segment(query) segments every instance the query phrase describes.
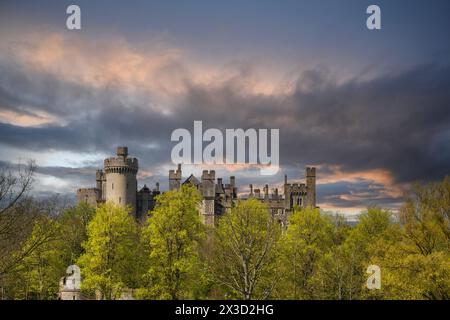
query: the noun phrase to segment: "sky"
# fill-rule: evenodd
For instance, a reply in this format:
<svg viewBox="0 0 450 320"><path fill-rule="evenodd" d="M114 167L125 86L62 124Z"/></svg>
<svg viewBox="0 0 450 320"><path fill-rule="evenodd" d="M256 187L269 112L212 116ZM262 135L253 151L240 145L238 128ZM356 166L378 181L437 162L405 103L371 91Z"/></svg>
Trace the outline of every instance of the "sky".
<svg viewBox="0 0 450 320"><path fill-rule="evenodd" d="M305 165L317 166L318 204L321 208L352 215L373 204L396 211L411 183L441 180L450 170L450 25L448 1L373 1L357 0L263 1L10 1L0 0L0 166L12 168L33 158L38 166L33 194L42 197L57 193L73 197L77 188L95 186L95 170L102 167L103 158L114 155L116 146L127 145L131 154L139 159L138 186L161 184L162 190L168 186L168 170L177 166L171 162L170 153L175 143L170 141L171 132L178 128L193 129L193 120L202 120L204 128L280 128L280 172L273 176L260 176L259 169L249 166L216 166L217 175L227 182L230 175L235 175L240 192L247 192L249 183L261 188L266 183L273 188L282 186L284 174L293 182L303 182ZM68 30L66 9L72 3L81 7L82 30ZM375 3L381 8L382 30L368 30L366 8ZM191 172L199 176L202 166L184 166L183 176L188 177Z"/></svg>

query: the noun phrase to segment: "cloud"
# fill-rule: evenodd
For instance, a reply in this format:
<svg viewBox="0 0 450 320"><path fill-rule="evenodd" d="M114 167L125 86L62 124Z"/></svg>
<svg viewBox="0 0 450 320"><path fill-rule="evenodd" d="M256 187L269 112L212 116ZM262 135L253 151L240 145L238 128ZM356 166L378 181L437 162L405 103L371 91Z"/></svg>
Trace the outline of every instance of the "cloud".
<svg viewBox="0 0 450 320"><path fill-rule="evenodd" d="M450 111L450 66L427 64L370 78L343 79L332 72L332 67L314 67L281 78L274 76L260 65L251 61L236 62L213 66L194 62L184 50L163 42L132 44L123 39L91 41L53 33L43 37L31 36L15 43L4 42L0 47L0 147L44 153L57 151L68 152L113 154L116 145L128 145L131 153L139 158L144 182L165 179L170 162L170 133L178 127L192 130L193 120L202 120L205 128L280 128L280 159L283 171L294 179L302 179L304 165L318 165L319 201L330 207L351 208L374 203L394 206L398 204L405 184L418 180L437 180L450 172ZM251 168L221 168L221 174L235 174L242 185L271 183L281 186L283 174L268 178L255 176ZM92 168L88 167L84 173L62 168L43 169L43 174L68 180L78 173L86 178Z"/></svg>

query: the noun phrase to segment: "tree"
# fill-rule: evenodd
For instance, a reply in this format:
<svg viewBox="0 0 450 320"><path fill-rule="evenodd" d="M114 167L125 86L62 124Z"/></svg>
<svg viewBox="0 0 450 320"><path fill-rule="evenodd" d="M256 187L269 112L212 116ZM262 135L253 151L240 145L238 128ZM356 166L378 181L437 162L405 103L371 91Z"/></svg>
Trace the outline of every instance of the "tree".
<svg viewBox="0 0 450 320"><path fill-rule="evenodd" d="M332 229L328 231L331 237L331 246L318 252L323 254L317 259L316 270L316 274L311 278L310 283L311 289L314 294L313 298L328 299L346 299L381 298L379 290L369 292L365 287L368 275L366 272L368 266L373 263L372 258L373 254L379 249L379 241L382 239L389 239L392 235L396 235L396 227L391 218L391 213L376 207L369 207L366 212L360 215L358 224L351 228L345 225L343 219L339 218L334 221Z"/></svg>
<svg viewBox="0 0 450 320"><path fill-rule="evenodd" d="M35 202L26 198L27 193L30 189L32 184L35 167L33 162L29 162L27 167L18 166L15 170L8 168L1 168L0 171L0 287L3 278L7 273L12 271L36 246L30 247L30 251L22 251L20 255L16 254L31 233L33 226L33 222L39 213L40 209ZM38 240L37 244L41 243Z"/></svg>
<svg viewBox="0 0 450 320"><path fill-rule="evenodd" d="M351 270L347 261L347 253L343 244L344 244L351 230L351 226L348 224L343 216L339 215L333 216L329 215L325 217L329 219L332 225L332 231L330 235L331 245L327 250L322 251L322 255L317 262L316 273L311 279L310 284L314 289L314 299L329 299L340 300L347 297L347 284L349 273Z"/></svg>
<svg viewBox="0 0 450 320"><path fill-rule="evenodd" d="M281 232L281 226L270 213L266 205L255 199L240 202L220 219L214 238L214 252L210 268L212 281L220 285L230 298L240 298L245 300L254 299L264 299L271 296L278 281L278 273L276 272L278 252L277 247Z"/></svg>
<svg viewBox="0 0 450 320"><path fill-rule="evenodd" d="M61 245L62 245L61 252L64 256L64 260L67 266L76 262L76 261L85 251L82 244L88 240L87 229L88 225L94 216L95 214L95 208L84 202L82 202L74 206L65 210L59 218L58 221L60 225L61 231L64 236L64 240Z"/></svg>
<svg viewBox="0 0 450 320"><path fill-rule="evenodd" d="M321 214L319 209L305 208L296 208L289 220L287 231L282 239L283 257L283 262L282 264L285 283L283 297L293 299L310 299L315 297L317 287L313 280L316 275L319 263L322 258L331 248L333 241L333 226L329 217Z"/></svg>
<svg viewBox="0 0 450 320"><path fill-rule="evenodd" d="M101 299L115 299L120 297L123 289L127 287L132 287L135 283L135 277L134 266L138 241L137 236L137 226L135 220L130 214L130 208L115 205L110 203L106 203L98 207L94 217L88 225L87 230L88 239L83 245L85 251L78 260L78 264L81 268L82 282L82 290L99 294Z"/></svg>
<svg viewBox="0 0 450 320"><path fill-rule="evenodd" d="M33 161L30 161L25 168L19 164L16 170L12 170L8 168L0 168L0 215L6 212L13 207L23 199L26 194L30 189L33 181L33 177L36 167Z"/></svg>
<svg viewBox="0 0 450 320"><path fill-rule="evenodd" d="M450 177L446 176L441 183L435 183L430 185L429 188L431 189L423 199L424 204L428 209L432 211L436 222L442 233L446 239L446 245L450 247Z"/></svg>
<svg viewBox="0 0 450 320"><path fill-rule="evenodd" d="M12 275L15 279L14 291L14 297L22 299L36 299L41 300L56 299L58 291L58 284L62 274L64 273L66 266L62 257L63 251L61 245L63 236L60 226L57 221L43 214L35 221L32 233L22 247L21 251L29 252L14 271ZM18 255L22 254L19 251Z"/></svg>
<svg viewBox="0 0 450 320"><path fill-rule="evenodd" d="M359 222L350 232L340 251L341 257L347 266L344 293L343 299L362 299L366 288L366 282L368 275L366 271L371 262L371 258L374 252L378 247L378 241L386 237L390 234L393 227L392 212L374 206L368 208L366 212L362 213L359 217Z"/></svg>
<svg viewBox="0 0 450 320"><path fill-rule="evenodd" d="M382 291L385 299L450 299L450 246L449 235L450 187L449 179L447 176L442 182L422 185L415 185L410 192L405 203L398 213L399 229L396 234L379 240L373 254L372 261L380 266L382 271Z"/></svg>
<svg viewBox="0 0 450 320"><path fill-rule="evenodd" d="M147 268L144 278L144 284L138 293L141 298L171 299L192 298L195 294L195 289L202 276L199 255L200 246L205 237L205 230L200 218L198 209L201 199L200 192L193 186L184 184L180 190L169 191L157 197L157 206L151 213L143 232L143 246L145 250Z"/></svg>

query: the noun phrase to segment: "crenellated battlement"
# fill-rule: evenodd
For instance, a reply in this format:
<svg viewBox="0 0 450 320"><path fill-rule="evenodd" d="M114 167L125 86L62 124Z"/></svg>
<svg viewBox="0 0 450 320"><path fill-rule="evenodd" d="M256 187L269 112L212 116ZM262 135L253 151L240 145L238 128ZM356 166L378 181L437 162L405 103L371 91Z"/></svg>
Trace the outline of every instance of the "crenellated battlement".
<svg viewBox="0 0 450 320"><path fill-rule="evenodd" d="M175 170L169 170L169 179L174 180L181 180L182 176L181 164L178 164L176 172Z"/></svg>
<svg viewBox="0 0 450 320"><path fill-rule="evenodd" d="M96 206L98 201L101 200L101 190L100 190L96 188L80 188L78 189L77 190L77 200L80 204L82 202L87 203L93 206Z"/></svg>
<svg viewBox="0 0 450 320"><path fill-rule="evenodd" d="M104 160L104 169L105 173L137 173L138 169L138 159L136 158L113 157L112 157Z"/></svg>
<svg viewBox="0 0 450 320"><path fill-rule="evenodd" d="M292 184L285 184L284 189L285 187L285 192L292 193L306 193L306 185L302 183L298 184L299 183L294 183Z"/></svg>
<svg viewBox="0 0 450 320"><path fill-rule="evenodd" d="M307 167L306 170L306 177L315 177L316 175L316 168L314 167Z"/></svg>
<svg viewBox="0 0 450 320"><path fill-rule="evenodd" d="M211 171L205 170L203 170L201 178L203 180L215 180L215 170L209 170Z"/></svg>

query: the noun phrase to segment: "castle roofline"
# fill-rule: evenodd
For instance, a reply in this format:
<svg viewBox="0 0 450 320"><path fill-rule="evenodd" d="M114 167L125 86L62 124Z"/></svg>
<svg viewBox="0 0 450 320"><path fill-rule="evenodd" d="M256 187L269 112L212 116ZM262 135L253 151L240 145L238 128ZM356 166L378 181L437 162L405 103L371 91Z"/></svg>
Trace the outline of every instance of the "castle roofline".
<svg viewBox="0 0 450 320"><path fill-rule="evenodd" d="M183 182L183 185L189 183L194 184L192 185L196 186L200 185L200 181L192 174Z"/></svg>

